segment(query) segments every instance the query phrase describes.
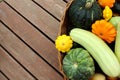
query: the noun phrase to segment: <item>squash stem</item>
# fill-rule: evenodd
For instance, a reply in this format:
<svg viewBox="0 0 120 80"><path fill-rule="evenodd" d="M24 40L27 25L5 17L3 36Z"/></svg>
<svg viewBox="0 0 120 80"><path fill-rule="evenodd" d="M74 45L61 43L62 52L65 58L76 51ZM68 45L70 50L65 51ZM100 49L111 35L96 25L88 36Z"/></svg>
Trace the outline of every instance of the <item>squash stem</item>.
<svg viewBox="0 0 120 80"><path fill-rule="evenodd" d="M89 9L90 8L91 8L94 2L94 0L87 0L85 6L85 7Z"/></svg>

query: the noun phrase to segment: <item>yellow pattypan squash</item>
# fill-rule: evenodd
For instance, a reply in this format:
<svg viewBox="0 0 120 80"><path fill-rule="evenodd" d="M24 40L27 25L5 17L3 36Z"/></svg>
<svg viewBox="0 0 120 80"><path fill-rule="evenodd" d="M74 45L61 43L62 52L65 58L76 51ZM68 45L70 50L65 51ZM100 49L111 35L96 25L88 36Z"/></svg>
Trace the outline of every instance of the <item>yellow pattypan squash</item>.
<svg viewBox="0 0 120 80"><path fill-rule="evenodd" d="M68 36L64 34L62 35L57 37L57 39L55 41L55 46L58 50L59 51L63 52L64 53L69 51L73 45L72 42L73 44L73 42L70 37L71 36Z"/></svg>
<svg viewBox="0 0 120 80"><path fill-rule="evenodd" d="M103 19L104 17L107 22L112 16L112 11L107 5L103 11Z"/></svg>

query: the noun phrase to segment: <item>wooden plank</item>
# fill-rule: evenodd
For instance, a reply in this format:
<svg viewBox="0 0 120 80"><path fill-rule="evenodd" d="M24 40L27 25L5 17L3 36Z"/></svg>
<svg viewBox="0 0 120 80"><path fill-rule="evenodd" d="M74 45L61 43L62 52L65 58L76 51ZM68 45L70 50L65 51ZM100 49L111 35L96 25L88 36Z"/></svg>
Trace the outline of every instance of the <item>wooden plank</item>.
<svg viewBox="0 0 120 80"><path fill-rule="evenodd" d="M11 29L18 35L28 44L35 50L44 58L52 65L58 70L59 70L58 67L59 66L58 63L57 51L53 43L44 36L37 30L25 20L15 12L9 7L4 3L1 3L0 8L0 19L2 19L2 21L6 24L10 26L7 26Z"/></svg>
<svg viewBox="0 0 120 80"><path fill-rule="evenodd" d="M33 0L6 0L6 2L7 2L18 11L25 17L29 20L36 26L45 33L52 39L55 40L58 32L59 22L54 18L43 10L43 9L38 6L33 2L31 1Z"/></svg>
<svg viewBox="0 0 120 80"><path fill-rule="evenodd" d="M65 11L66 3L64 1L60 0L32 0L35 1L38 3L44 8L56 17L60 20L63 14L64 9Z"/></svg>
<svg viewBox="0 0 120 80"><path fill-rule="evenodd" d="M40 80L62 80L62 77L52 68L47 64L39 57L29 48L18 38L9 31L5 26L0 23L0 32L2 39L0 43L4 48L6 48L9 53L11 53L11 55L15 57L21 64L35 76ZM12 68L13 67L9 68L12 69ZM1 60L3 60L2 58Z"/></svg>
<svg viewBox="0 0 120 80"><path fill-rule="evenodd" d="M0 46L0 68L10 79L11 80L34 80L34 78L23 69L19 64L8 55L6 51L4 51Z"/></svg>
<svg viewBox="0 0 120 80"><path fill-rule="evenodd" d="M4 75L0 72L0 80L8 80Z"/></svg>

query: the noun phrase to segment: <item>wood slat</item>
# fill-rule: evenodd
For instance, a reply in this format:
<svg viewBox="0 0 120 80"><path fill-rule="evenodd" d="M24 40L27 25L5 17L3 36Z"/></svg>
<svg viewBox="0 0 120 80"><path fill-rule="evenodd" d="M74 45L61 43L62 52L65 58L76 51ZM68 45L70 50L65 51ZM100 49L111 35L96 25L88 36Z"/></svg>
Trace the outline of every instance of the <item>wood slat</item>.
<svg viewBox="0 0 120 80"><path fill-rule="evenodd" d="M66 3L64 1L60 0L33 0L36 1L38 3L48 11L60 20L63 14L64 9L65 11Z"/></svg>
<svg viewBox="0 0 120 80"><path fill-rule="evenodd" d="M0 72L0 80L8 80L4 75Z"/></svg>
<svg viewBox="0 0 120 80"><path fill-rule="evenodd" d="M52 39L55 40L58 32L59 22L57 20L47 13L41 8L33 2L31 1L33 0L6 0L6 2L7 2L18 11L25 17L29 20L36 26L45 33Z"/></svg>
<svg viewBox="0 0 120 80"><path fill-rule="evenodd" d="M62 77L52 68L47 64L39 57L30 49L20 40L8 30L5 26L0 23L0 32L2 39L0 43L5 49L7 49L8 52L12 54L10 55L12 55L23 65L25 65L23 66L27 68L26 69L30 71L35 76L40 80L62 80ZM12 69L12 68L13 67L9 68ZM5 59L0 59L3 60Z"/></svg>
<svg viewBox="0 0 120 80"><path fill-rule="evenodd" d="M37 30L25 20L20 16L13 10L4 3L1 3L0 8L0 20L1 18L3 22L8 25L9 28L11 29L18 35L28 44L35 50L52 65L59 71L58 66L59 66L58 64L57 51L54 45L54 43L53 43L44 36Z"/></svg>
<svg viewBox="0 0 120 80"><path fill-rule="evenodd" d="M35 79L31 76L29 76L31 75L27 73L21 66L8 55L6 51L4 51L0 46L0 68L10 79L11 80L33 80ZM1 80L3 80L2 78Z"/></svg>

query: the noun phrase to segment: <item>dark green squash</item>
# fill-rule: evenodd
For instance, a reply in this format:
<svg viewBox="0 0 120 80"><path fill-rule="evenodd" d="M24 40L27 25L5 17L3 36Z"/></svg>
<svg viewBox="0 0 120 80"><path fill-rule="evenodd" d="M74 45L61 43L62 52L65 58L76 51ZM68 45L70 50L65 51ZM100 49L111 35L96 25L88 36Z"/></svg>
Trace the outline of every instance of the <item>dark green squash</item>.
<svg viewBox="0 0 120 80"><path fill-rule="evenodd" d="M66 76L71 80L89 80L90 77L94 74L95 70L94 62L92 58L86 50L82 48L74 48L76 49L71 49L64 58L63 61L63 70Z"/></svg>
<svg viewBox="0 0 120 80"><path fill-rule="evenodd" d="M69 6L68 13L70 22L72 23L74 27L72 28L77 27L85 29L90 29L91 26L93 22L94 22L99 19L101 19L102 15L102 10L100 6L98 4L96 0L74 0L70 7Z"/></svg>
<svg viewBox="0 0 120 80"><path fill-rule="evenodd" d="M120 2L115 2L115 3L112 9L113 12L118 13L120 14Z"/></svg>

